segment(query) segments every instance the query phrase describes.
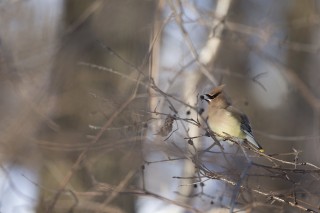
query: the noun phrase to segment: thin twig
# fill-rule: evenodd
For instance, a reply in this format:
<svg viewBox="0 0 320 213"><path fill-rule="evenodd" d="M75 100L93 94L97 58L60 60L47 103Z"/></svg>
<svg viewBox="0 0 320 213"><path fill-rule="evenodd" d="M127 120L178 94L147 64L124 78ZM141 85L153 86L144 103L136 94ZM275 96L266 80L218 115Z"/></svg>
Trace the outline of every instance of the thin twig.
<svg viewBox="0 0 320 213"><path fill-rule="evenodd" d="M137 83L135 88L132 94L112 115L106 122L102 128L97 134L93 140L89 143L86 149L82 151L75 162L72 167L69 171L65 176L62 181L59 188L54 196L52 201L47 210L48 213L50 213L53 211L54 207L60 196L64 191L67 185L74 174L74 173L79 167L81 163L85 158L87 153L90 149L90 147L96 143L97 143L104 133L110 126L112 123L127 106L134 100L137 93L138 87L139 84Z"/></svg>

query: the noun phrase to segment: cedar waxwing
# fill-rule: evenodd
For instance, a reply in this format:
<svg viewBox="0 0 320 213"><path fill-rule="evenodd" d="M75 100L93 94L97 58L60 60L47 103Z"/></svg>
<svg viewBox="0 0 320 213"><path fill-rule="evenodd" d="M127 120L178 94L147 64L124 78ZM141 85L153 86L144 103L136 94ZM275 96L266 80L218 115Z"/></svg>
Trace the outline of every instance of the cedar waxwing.
<svg viewBox="0 0 320 213"><path fill-rule="evenodd" d="M223 92L223 87L226 85L221 85L220 87L214 88L212 92L200 97L208 102L208 116L207 123L211 130L221 136L229 136L244 140L246 142L250 145L257 149L261 152L265 152L264 151L261 146L255 141L249 121L246 115L231 105L230 100L229 102Z"/></svg>

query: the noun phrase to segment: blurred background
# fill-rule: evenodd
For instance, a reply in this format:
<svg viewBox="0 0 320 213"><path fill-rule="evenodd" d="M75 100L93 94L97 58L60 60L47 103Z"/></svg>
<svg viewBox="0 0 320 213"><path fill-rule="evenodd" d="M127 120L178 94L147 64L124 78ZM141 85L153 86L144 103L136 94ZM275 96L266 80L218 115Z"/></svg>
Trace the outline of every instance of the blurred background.
<svg viewBox="0 0 320 213"><path fill-rule="evenodd" d="M320 107L319 38L320 29L319 2L312 0L269 1L265 0L161 0L157 1L139 0L64 0L1 0L0 5L0 96L1 132L0 212L174 212L296 212L319 209L319 175L320 167L319 148ZM236 106L248 115L257 141L264 147L266 155L243 151L239 146L222 142L223 150L214 143L213 139L206 136L206 104L198 98L220 84L226 84L226 92Z"/></svg>

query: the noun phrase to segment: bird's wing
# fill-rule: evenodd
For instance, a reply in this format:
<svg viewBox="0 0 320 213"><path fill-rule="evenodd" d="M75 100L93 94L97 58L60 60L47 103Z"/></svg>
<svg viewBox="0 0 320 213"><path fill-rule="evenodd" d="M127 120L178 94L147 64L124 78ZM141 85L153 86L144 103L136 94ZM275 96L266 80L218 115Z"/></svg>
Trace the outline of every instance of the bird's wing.
<svg viewBox="0 0 320 213"><path fill-rule="evenodd" d="M246 115L236 108L232 106L228 106L226 110L227 110L233 114L236 119L240 122L241 126L240 125L242 131L248 132L252 137L252 131L248 117Z"/></svg>
<svg viewBox="0 0 320 213"><path fill-rule="evenodd" d="M239 120L240 124L240 127L242 131L246 134L246 138L248 142L255 146L257 148L262 152L263 152L263 150L261 146L255 141L252 131L249 119L248 118L246 115L236 108L232 106L228 106L226 110L227 110L233 114L235 118Z"/></svg>

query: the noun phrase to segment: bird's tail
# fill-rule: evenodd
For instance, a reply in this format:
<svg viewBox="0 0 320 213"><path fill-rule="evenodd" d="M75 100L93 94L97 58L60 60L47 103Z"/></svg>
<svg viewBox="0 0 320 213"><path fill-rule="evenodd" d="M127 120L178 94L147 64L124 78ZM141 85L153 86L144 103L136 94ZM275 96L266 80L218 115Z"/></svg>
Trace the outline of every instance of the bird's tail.
<svg viewBox="0 0 320 213"><path fill-rule="evenodd" d="M246 136L246 140L248 141L249 145L250 145L257 149L261 152L264 152L264 150L256 141L253 136L253 135L246 131L245 130Z"/></svg>

